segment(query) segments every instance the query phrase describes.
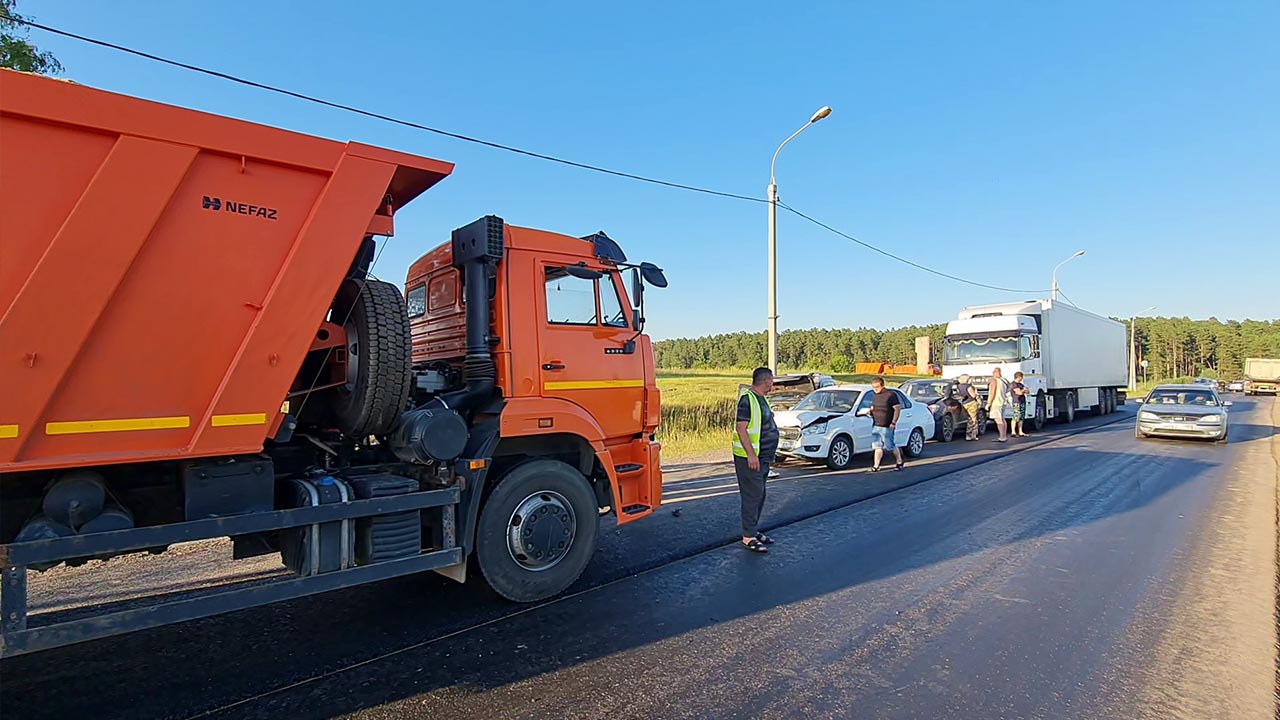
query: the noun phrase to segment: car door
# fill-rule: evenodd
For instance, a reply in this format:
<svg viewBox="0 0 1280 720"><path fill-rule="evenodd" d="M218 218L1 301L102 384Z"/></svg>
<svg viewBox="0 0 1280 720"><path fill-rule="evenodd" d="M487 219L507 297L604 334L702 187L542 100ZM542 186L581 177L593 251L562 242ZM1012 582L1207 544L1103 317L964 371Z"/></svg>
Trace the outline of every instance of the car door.
<svg viewBox="0 0 1280 720"><path fill-rule="evenodd" d="M871 449L873 420L870 415L860 416L864 411L869 412L871 408L874 392L864 391L853 412L849 415L851 431L854 437L855 452L861 452Z"/></svg>
<svg viewBox="0 0 1280 720"><path fill-rule="evenodd" d="M539 270L545 288L537 300L544 323L540 337L540 370L543 396L563 399L582 407L599 423L606 437L632 436L641 429L644 392L644 371L641 355L626 350L627 341L636 335L630 324L620 278L614 272L604 271L600 278L580 278L565 272L565 265L576 264L577 260L548 258Z"/></svg>
<svg viewBox="0 0 1280 720"><path fill-rule="evenodd" d="M905 445L913 428L921 424L916 421L918 414L924 406L914 402L898 389L892 389L898 396L902 409L900 413L894 437L895 444L899 446Z"/></svg>

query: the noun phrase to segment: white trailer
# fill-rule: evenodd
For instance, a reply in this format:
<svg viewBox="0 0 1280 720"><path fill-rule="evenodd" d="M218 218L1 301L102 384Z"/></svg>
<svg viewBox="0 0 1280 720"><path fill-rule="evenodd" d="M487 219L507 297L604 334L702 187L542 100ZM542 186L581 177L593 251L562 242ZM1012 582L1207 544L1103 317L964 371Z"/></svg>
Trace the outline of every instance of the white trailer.
<svg viewBox="0 0 1280 720"><path fill-rule="evenodd" d="M942 376L953 379L967 374L983 395L994 369L1000 367L1003 379L1012 382L1015 372L1022 372L1028 391L1029 424L1038 430L1050 418L1072 423L1077 411L1091 410L1096 414L1108 414L1126 400L1128 345L1126 327L1121 323L1051 299L967 307L947 326Z"/></svg>

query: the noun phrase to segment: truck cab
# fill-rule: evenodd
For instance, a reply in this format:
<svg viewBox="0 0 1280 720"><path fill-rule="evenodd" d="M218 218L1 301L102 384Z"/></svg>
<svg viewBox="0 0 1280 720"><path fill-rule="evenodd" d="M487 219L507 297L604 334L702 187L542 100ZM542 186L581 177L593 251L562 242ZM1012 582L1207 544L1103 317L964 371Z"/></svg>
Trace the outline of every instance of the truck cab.
<svg viewBox="0 0 1280 720"><path fill-rule="evenodd" d="M504 257L488 280L494 308L486 344L491 348L503 406L498 414L500 432L495 451L498 462L524 454L531 443L559 447L593 482L602 510L615 514L621 524L650 514L661 500L660 447L654 437L660 417L660 400L651 342L643 332L642 301L645 283L640 265L630 264L620 246L602 232L581 238L504 224ZM405 285L413 348L416 395L425 397L427 388L457 386L464 375L466 310L461 277L452 260L452 246L445 243L411 265ZM644 266L652 279L665 283L651 266Z"/></svg>

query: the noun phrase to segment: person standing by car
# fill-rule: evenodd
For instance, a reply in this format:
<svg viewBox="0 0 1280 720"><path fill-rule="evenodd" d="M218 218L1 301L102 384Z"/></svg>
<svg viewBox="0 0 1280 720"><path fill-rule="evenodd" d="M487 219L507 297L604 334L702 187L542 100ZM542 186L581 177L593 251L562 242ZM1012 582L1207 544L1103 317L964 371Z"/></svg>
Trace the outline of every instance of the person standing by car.
<svg viewBox="0 0 1280 720"><path fill-rule="evenodd" d="M1023 422L1026 417L1027 396L1027 388L1023 382L1024 374L1020 371L1014 373L1014 380L1009 387L1013 403L1012 407L1013 411L1011 423L1010 435L1014 437L1027 437L1023 427Z"/></svg>
<svg viewBox="0 0 1280 720"><path fill-rule="evenodd" d="M977 440L980 431L979 418L980 401L976 389L970 382L970 375L962 374L957 379L956 396L966 414L965 440L970 441Z"/></svg>
<svg viewBox="0 0 1280 720"><path fill-rule="evenodd" d="M884 451L893 451L896 460L895 469L901 471L904 467L902 454L895 442L896 425L903 407L896 393L885 388L884 380L880 377L876 377L871 381L873 393L871 412L873 422L872 435L872 445L874 453L872 472L879 472Z"/></svg>
<svg viewBox="0 0 1280 720"><path fill-rule="evenodd" d="M779 443L779 432L766 396L773 387L773 373L769 368L761 367L753 370L751 387L742 393L737 404L736 425L732 443L735 470L741 501L742 543L748 550L758 553L767 553L766 545L774 543L772 539L759 531L758 526L766 495L766 484L770 463L774 462Z"/></svg>
<svg viewBox="0 0 1280 720"><path fill-rule="evenodd" d="M988 387L988 416L994 420L998 433L997 442L1007 442L1007 429L1004 414L1006 403L1007 385L1001 376L1001 368L993 368L992 377Z"/></svg>

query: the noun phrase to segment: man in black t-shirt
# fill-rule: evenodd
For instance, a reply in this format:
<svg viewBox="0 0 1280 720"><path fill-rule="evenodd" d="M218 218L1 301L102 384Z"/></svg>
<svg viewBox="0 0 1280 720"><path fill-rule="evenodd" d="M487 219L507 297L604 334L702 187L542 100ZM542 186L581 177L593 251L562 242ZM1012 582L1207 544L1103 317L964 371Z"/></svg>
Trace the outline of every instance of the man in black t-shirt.
<svg viewBox="0 0 1280 720"><path fill-rule="evenodd" d="M872 380L873 392L871 414L873 422L872 435L872 446L874 450L873 472L879 471L884 450L891 450L895 455L895 469L900 470L904 467L901 451L895 444L896 425L902 409L901 402L895 392L886 388L882 378L877 377Z"/></svg>

